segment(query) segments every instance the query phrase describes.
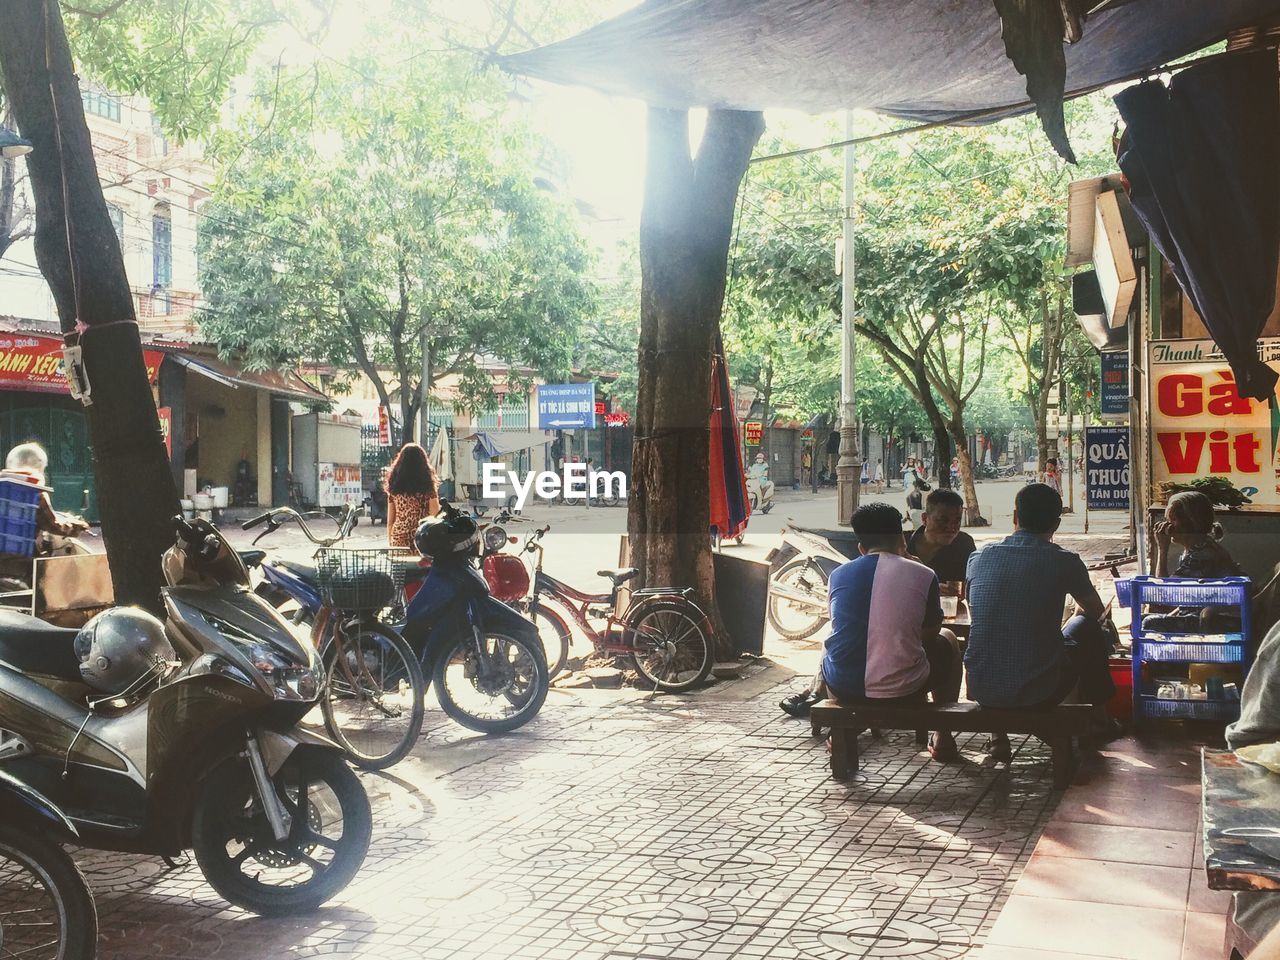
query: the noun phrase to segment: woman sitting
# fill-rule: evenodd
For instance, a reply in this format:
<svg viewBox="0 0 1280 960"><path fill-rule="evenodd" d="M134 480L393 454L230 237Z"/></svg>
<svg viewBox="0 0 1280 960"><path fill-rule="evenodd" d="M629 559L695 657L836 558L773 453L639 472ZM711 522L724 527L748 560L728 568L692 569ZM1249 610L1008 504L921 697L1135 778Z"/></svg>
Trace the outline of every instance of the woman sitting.
<svg viewBox="0 0 1280 960"><path fill-rule="evenodd" d="M1157 547L1154 571L1156 576L1209 580L1243 575L1241 569L1222 544L1223 528L1216 522L1212 501L1204 494L1193 491L1184 491L1171 496L1166 507L1165 518L1154 526ZM1239 629L1238 617L1216 608L1195 609L1180 607L1170 611L1157 613L1144 619L1144 627L1148 630L1189 631L1223 631ZM1170 556L1172 543L1183 547L1183 552L1175 568L1170 573Z"/></svg>
<svg viewBox="0 0 1280 960"><path fill-rule="evenodd" d="M387 487L387 514L386 523L390 547L411 547L416 530L423 519L438 513L440 506L437 481L423 447L415 443L408 443L402 448L389 468Z"/></svg>

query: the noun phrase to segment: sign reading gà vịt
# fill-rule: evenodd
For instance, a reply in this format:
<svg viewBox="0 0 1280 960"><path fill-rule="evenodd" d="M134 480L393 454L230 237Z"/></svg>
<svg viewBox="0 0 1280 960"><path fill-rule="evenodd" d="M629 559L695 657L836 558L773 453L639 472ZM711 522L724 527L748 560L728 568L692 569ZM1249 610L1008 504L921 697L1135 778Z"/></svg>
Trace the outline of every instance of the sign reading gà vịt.
<svg viewBox="0 0 1280 960"><path fill-rule="evenodd" d="M1199 477L1222 476L1258 504L1280 505L1280 465L1277 461L1277 428L1280 422L1268 403L1240 396L1230 367L1212 340L1151 341L1148 352L1151 423L1151 475L1153 487L1164 481L1184 483ZM1280 370L1280 338L1258 340L1259 357L1274 369Z"/></svg>

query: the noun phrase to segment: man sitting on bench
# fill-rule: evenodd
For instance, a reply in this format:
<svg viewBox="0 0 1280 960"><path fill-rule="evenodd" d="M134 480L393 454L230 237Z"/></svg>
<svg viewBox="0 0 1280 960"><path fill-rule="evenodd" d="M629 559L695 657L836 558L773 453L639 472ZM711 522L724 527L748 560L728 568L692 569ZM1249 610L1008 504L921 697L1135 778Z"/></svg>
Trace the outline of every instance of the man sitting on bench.
<svg viewBox="0 0 1280 960"><path fill-rule="evenodd" d="M1099 623L1107 613L1080 556L1052 543L1063 512L1061 495L1049 485L1037 483L1025 486L1015 495L1014 533L1003 540L988 544L968 559L968 595L972 624L964 659L968 680L968 696L983 706L1001 708L1040 708L1059 704L1075 690L1079 702L1101 706L1109 700L1115 690L1108 664L1111 643ZM998 763L1011 761L1011 747L1006 735L997 733L988 744L988 752ZM1062 614L1068 594L1075 600L1078 613L1063 626Z"/></svg>
<svg viewBox="0 0 1280 960"><path fill-rule="evenodd" d="M958 700L961 678L961 661L958 642L950 632L941 630L942 616L937 576L927 567L907 557L902 515L888 503L871 503L858 508L852 519L861 557L837 567L830 578L829 599L832 632L824 644L824 656L812 690L828 695L849 706L866 699L882 703L924 702L930 692L935 703L954 703ZM958 753L953 734L943 731L930 736L930 755L940 763L955 759Z"/></svg>

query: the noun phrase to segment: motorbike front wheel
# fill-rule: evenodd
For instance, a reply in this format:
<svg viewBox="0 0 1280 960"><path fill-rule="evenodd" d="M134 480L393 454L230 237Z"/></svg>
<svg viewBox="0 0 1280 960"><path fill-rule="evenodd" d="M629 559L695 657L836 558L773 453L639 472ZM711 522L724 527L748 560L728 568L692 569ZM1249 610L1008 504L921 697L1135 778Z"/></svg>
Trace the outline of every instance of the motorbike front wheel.
<svg viewBox="0 0 1280 960"><path fill-rule="evenodd" d="M81 873L71 857L58 845L42 835L0 823L0 956L39 960L91 960L96 956L97 916L93 898Z"/></svg>
<svg viewBox="0 0 1280 960"><path fill-rule="evenodd" d="M292 753L272 780L291 821L288 837L277 842L258 796L247 758L237 756L222 762L210 773L196 801L192 833L194 854L207 880L217 893L233 904L263 916L275 916L313 911L346 887L362 865L371 839L371 810L365 789L340 753L304 747Z"/></svg>
<svg viewBox="0 0 1280 960"><path fill-rule="evenodd" d="M549 689L549 674L539 641L493 632L481 635L478 650L476 640L469 636L458 640L436 659L433 674L434 688L441 707L450 718L466 728L483 733L509 732L523 726L539 712Z"/></svg>
<svg viewBox="0 0 1280 960"><path fill-rule="evenodd" d="M820 568L807 559L798 559L784 566L773 579L779 583L815 598L814 605L803 605L771 593L768 600L767 613L770 625L785 638L795 640L806 639L819 631L828 621L826 614L827 581Z"/></svg>

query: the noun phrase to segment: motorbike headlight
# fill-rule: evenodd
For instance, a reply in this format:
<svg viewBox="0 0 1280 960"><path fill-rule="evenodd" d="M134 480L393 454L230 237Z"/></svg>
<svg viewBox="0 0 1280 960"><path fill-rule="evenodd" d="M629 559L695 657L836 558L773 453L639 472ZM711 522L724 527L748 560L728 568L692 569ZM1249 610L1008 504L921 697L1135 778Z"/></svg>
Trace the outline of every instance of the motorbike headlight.
<svg viewBox="0 0 1280 960"><path fill-rule="evenodd" d="M490 552L498 552L507 544L507 534L504 528L495 524L488 527L484 530L483 538L486 550Z"/></svg>
<svg viewBox="0 0 1280 960"><path fill-rule="evenodd" d="M251 636L228 624L210 620L222 635L234 642L252 664L266 679L279 698L286 699L314 700L319 694L322 674L317 663L314 668L306 664L300 664L270 644Z"/></svg>

